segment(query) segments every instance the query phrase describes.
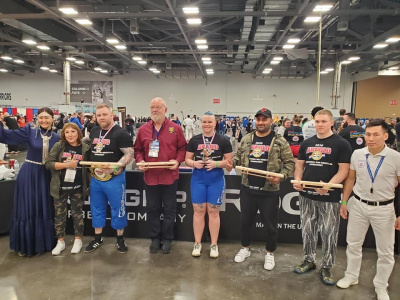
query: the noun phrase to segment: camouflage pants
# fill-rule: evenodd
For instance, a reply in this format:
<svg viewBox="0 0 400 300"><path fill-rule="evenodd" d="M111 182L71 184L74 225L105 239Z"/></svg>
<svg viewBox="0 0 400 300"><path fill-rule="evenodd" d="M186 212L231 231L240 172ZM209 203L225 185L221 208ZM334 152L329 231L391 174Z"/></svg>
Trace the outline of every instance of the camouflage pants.
<svg viewBox="0 0 400 300"><path fill-rule="evenodd" d="M74 226L75 236L83 236L84 223L83 216L83 208L84 200L83 191L79 190L64 191L60 190L60 199L54 199L55 213L55 226L56 234L57 238L63 238L65 235L66 222L67 210L67 203L68 197L70 200L71 208L71 212Z"/></svg>

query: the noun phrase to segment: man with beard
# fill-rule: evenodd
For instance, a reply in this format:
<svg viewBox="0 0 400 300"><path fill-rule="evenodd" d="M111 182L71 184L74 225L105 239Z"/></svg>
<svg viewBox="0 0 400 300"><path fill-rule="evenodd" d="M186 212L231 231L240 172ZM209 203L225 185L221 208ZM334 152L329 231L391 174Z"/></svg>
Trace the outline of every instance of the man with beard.
<svg viewBox="0 0 400 300"><path fill-rule="evenodd" d="M85 253L92 252L103 244L102 233L103 228L106 222L107 204L109 204L111 209L111 225L117 232L117 240L116 247L119 253L126 253L128 249L125 243L123 236L124 229L127 225L127 219L125 205L125 190L126 185L125 172L125 166L129 164L133 159L133 149L132 140L128 133L119 126L113 123L113 117L111 108L104 104L99 104L96 109L96 115L98 126L93 128L90 132L90 141L91 151L90 160L96 162L117 162L122 164L122 167L106 168L91 168L90 195L90 201L92 217L92 225L95 230L95 239L91 241L85 249Z"/></svg>
<svg viewBox="0 0 400 300"><path fill-rule="evenodd" d="M170 253L172 249L172 241L174 237L173 227L175 222L177 201L176 196L179 173L178 167L180 163L184 162L187 144L181 127L177 124L169 120L165 116L167 109L166 102L161 98L154 98L150 104L151 121L150 121L139 128L134 146L136 162L164 162L169 161L174 163L172 167L149 169L140 165L139 169L144 172L144 176L147 204L147 216L148 234L152 241L149 249L150 253L155 253L159 252L162 242L162 252L166 254ZM160 220L161 212L163 215L163 221Z"/></svg>
<svg viewBox="0 0 400 300"><path fill-rule="evenodd" d="M250 175L242 174L242 178L240 194L241 218L241 243L242 247L236 255L234 261L238 263L242 262L251 255L250 247L252 240L252 234L257 213L259 210L264 224L266 240L266 253L264 263L264 269L271 271L275 268L274 252L277 247L279 200L279 196L280 182L293 175L294 167L294 159L288 142L280 135L271 130L271 125L273 121L271 111L265 108L263 108L256 113L255 117L256 131L246 135L242 138L241 143L233 159L233 166L243 166L243 167L283 174L285 178L273 177L263 178ZM227 170L231 171L231 166L227 166Z"/></svg>
<svg viewBox="0 0 400 300"><path fill-rule="evenodd" d="M360 149L365 146L365 142L364 138L365 130L360 126L356 125L356 118L354 113L346 113L343 118L343 128L338 134L348 141L349 142L353 153L356 149Z"/></svg>

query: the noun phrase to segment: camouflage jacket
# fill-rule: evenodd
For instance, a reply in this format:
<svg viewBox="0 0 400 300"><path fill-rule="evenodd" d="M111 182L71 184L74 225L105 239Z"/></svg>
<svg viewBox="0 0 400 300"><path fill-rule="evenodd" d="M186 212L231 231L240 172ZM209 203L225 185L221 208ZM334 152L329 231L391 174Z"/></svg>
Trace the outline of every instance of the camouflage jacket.
<svg viewBox="0 0 400 300"><path fill-rule="evenodd" d="M275 134L272 140L268 156L267 171L272 172L284 174L283 182L288 177L293 176L294 168L294 158L288 142L279 134ZM233 165L236 166L249 167L249 157L255 131L244 136L242 139L239 147L233 158ZM267 179L264 188L265 191L278 191L280 186L279 184L271 184ZM242 184L249 187L248 174L242 174Z"/></svg>
<svg viewBox="0 0 400 300"><path fill-rule="evenodd" d="M61 170L55 170L55 162L62 162L62 155L64 151L66 143L61 140L54 145L50 151L45 163L46 168L51 171L50 193L53 198L59 199L61 194L59 194L61 183ZM82 167L82 189L85 197L88 192L89 178L88 168ZM89 160L90 145L89 147L86 143L82 143L82 152L83 160Z"/></svg>

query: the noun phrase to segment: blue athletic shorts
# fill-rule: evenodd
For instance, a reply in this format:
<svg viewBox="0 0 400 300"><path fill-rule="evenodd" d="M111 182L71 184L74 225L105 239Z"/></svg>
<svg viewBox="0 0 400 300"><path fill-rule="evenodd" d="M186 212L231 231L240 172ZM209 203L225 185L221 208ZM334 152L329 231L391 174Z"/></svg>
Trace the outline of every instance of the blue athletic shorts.
<svg viewBox="0 0 400 300"><path fill-rule="evenodd" d="M126 204L126 196L125 189L126 185L125 172L124 170L120 175L114 177L108 181L99 181L93 177L91 178L90 187L90 201L92 220L92 226L95 228L105 227L106 223L107 204L110 204L111 214L111 227L117 230L124 229L127 225L127 220L125 204Z"/></svg>
<svg viewBox="0 0 400 300"><path fill-rule="evenodd" d="M193 204L209 203L215 205L221 205L223 199L225 188L225 182L224 173L223 169L213 169L210 171L208 171L205 168L201 169L194 169L191 179L191 200Z"/></svg>

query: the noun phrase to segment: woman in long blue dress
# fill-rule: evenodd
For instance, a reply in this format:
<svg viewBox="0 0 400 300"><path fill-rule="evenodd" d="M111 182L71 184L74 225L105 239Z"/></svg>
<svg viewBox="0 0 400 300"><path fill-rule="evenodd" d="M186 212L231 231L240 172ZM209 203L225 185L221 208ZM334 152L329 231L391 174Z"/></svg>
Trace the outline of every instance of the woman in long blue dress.
<svg viewBox="0 0 400 300"><path fill-rule="evenodd" d="M5 130L0 123L0 142L8 144L28 144L27 157L19 172L17 177L15 190L12 221L10 229L10 248L21 256L31 256L53 250L55 243L54 216L54 210L53 201L50 195L50 173L45 167L44 163L49 151L59 139L59 135L52 131L53 117L53 111L48 108L43 108L38 111L38 125L35 129L30 126L26 126L18 130Z"/></svg>

